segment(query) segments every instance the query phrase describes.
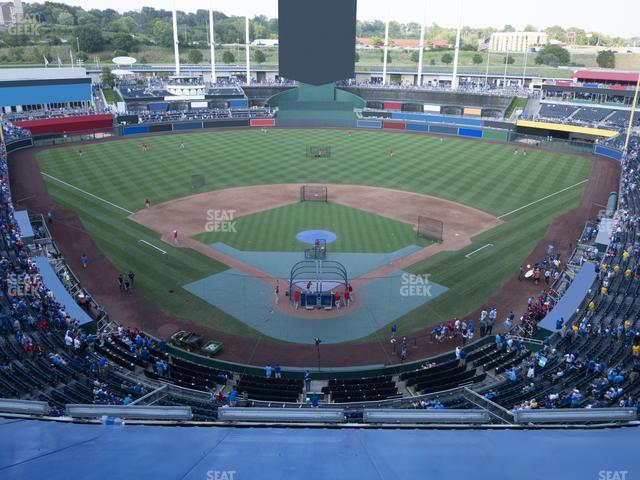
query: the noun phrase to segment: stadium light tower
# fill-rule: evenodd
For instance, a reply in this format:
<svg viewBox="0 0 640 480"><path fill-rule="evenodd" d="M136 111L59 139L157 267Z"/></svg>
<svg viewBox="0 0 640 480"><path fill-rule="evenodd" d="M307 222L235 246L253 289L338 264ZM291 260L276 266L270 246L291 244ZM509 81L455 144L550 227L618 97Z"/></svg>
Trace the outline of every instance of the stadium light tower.
<svg viewBox="0 0 640 480"><path fill-rule="evenodd" d="M210 4L209 13L209 37L210 45L211 65L212 83L217 83L217 80L215 68L215 39L214 34L213 11L213 6L214 0L211 0Z"/></svg>
<svg viewBox="0 0 640 480"><path fill-rule="evenodd" d="M459 56L460 40L462 24L463 0L459 0L459 15L456 36L454 55L454 62L452 80L452 89L457 91L458 85L458 76L457 78Z"/></svg>
<svg viewBox="0 0 640 480"><path fill-rule="evenodd" d="M179 49L179 45L177 25L177 18L176 5L175 0L172 0L172 16L173 36L174 44L175 66L175 71L176 75L180 75L180 66Z"/></svg>
<svg viewBox="0 0 640 480"><path fill-rule="evenodd" d="M633 121L635 117L636 108L637 106L640 88L640 73L639 71L634 95L633 102L630 114L626 135L623 151L626 155L633 127Z"/></svg>
<svg viewBox="0 0 640 480"><path fill-rule="evenodd" d="M390 3L388 0L387 5L387 13L385 27L385 35L383 49L383 77L382 84L384 85L388 82L386 81L387 75L387 67L388 53L389 35L390 7Z"/></svg>
<svg viewBox="0 0 640 480"><path fill-rule="evenodd" d="M424 41L426 24L426 20L427 0L425 0L424 4L424 8L423 17L421 24L420 36L419 47L419 55L418 68L417 85L422 87L423 65Z"/></svg>
<svg viewBox="0 0 640 480"><path fill-rule="evenodd" d="M245 17L245 40L246 44L245 46L246 68L246 80L248 86L250 83L250 42L249 19L249 14L247 13Z"/></svg>

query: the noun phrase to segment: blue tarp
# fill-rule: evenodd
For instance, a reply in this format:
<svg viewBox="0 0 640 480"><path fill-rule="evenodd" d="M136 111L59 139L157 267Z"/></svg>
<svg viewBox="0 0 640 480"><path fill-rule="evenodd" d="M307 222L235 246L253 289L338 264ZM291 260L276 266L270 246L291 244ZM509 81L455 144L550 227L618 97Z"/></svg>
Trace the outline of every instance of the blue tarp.
<svg viewBox="0 0 640 480"><path fill-rule="evenodd" d="M462 136L478 138L482 138L483 134L482 130L476 129L463 128L459 128L458 133L458 135Z"/></svg>
<svg viewBox="0 0 640 480"><path fill-rule="evenodd" d="M23 239L28 238L34 238L34 232L29 219L28 213L25 209L21 211L15 211L15 218L20 231L21 235Z"/></svg>
<svg viewBox="0 0 640 480"><path fill-rule="evenodd" d="M125 135L140 134L145 133L149 133L149 126L145 125L140 125L142 126L125 126L123 129L124 136Z"/></svg>
<svg viewBox="0 0 640 480"><path fill-rule="evenodd" d="M242 480L247 479L371 479L388 480L439 479L498 479L538 480L543 478L564 479L631 479L640 469L640 456L633 454L639 433L638 428L536 430L417 429L299 428L264 428L83 425L32 420L0 419L0 477L8 479L87 480L122 479ZM612 475L626 470L626 477Z"/></svg>
<svg viewBox="0 0 640 480"><path fill-rule="evenodd" d="M571 285L557 304L554 309L541 320L539 324L540 327L552 332L556 331L557 320L563 317L565 322L569 320L584 299L588 291L591 287L596 279L595 264L590 262L585 262L579 271Z"/></svg>
<svg viewBox="0 0 640 480"><path fill-rule="evenodd" d="M600 155L608 157L620 161L622 158L622 151L612 148L596 145L594 153Z"/></svg>
<svg viewBox="0 0 640 480"><path fill-rule="evenodd" d="M412 131L416 131L427 132L428 130L428 126L427 124L417 123L407 123L406 126L406 130Z"/></svg>
<svg viewBox="0 0 640 480"><path fill-rule="evenodd" d="M248 108L248 99L230 99L228 102L230 108Z"/></svg>
<svg viewBox="0 0 640 480"><path fill-rule="evenodd" d="M63 305L66 311L70 316L78 321L81 326L92 322L93 320L75 301L66 289L50 265L47 258L41 256L36 258L35 262L46 286L54 293L56 301Z"/></svg>

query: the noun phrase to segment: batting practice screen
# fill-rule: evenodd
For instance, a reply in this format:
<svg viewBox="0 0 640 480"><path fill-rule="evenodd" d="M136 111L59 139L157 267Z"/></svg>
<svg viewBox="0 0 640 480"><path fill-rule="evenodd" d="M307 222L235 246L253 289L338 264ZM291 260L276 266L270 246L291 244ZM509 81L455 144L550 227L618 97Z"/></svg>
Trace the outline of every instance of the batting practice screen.
<svg viewBox="0 0 640 480"><path fill-rule="evenodd" d="M355 45L357 0L279 0L278 24L279 32L279 74L285 78L313 85L320 85L339 80L349 79L355 77Z"/></svg>
<svg viewBox="0 0 640 480"><path fill-rule="evenodd" d="M420 237L428 238L439 242L443 242L443 222L439 220L432 218L424 216L419 216L417 226L417 235Z"/></svg>

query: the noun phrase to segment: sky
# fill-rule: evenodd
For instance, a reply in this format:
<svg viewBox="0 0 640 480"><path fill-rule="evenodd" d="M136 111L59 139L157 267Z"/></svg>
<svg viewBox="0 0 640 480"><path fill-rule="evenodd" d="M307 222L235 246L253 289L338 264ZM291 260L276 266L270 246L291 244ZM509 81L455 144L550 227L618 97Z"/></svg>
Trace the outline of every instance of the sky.
<svg viewBox="0 0 640 480"><path fill-rule="evenodd" d="M426 7L426 24L436 23L450 28L456 25L459 12L459 1L463 2L463 24L475 27L491 26L499 28L509 23L519 30L529 23L541 28L556 24L565 27L576 27L591 31L597 31L612 36L631 37L640 36L640 0L617 0L610 14L606 14L608 4L598 0L407 0L358 0L358 20L385 20L388 13L391 19L404 23L411 21L420 22ZM269 17L277 17L277 0L178 0L177 5L179 10L194 11L198 9L208 9L212 2L214 9L229 15L265 15ZM145 6L170 9L173 0L56 0L66 4L80 6L86 9L97 8L101 9L112 8L120 12L140 9Z"/></svg>

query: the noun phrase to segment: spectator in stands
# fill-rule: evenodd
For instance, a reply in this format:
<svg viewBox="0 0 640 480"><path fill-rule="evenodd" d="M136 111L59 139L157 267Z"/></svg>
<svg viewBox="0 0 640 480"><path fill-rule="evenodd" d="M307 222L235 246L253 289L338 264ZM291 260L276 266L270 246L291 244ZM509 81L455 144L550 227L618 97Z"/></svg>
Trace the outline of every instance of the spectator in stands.
<svg viewBox="0 0 640 480"><path fill-rule="evenodd" d="M236 388L237 387L233 386L228 396L228 402L230 407L235 407L237 402L237 397L238 393Z"/></svg>
<svg viewBox="0 0 640 480"><path fill-rule="evenodd" d="M311 389L311 379L312 379L310 370L306 370L304 376L305 389L308 393Z"/></svg>

